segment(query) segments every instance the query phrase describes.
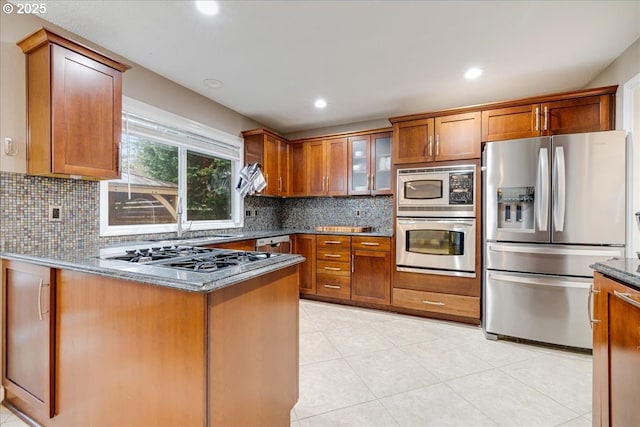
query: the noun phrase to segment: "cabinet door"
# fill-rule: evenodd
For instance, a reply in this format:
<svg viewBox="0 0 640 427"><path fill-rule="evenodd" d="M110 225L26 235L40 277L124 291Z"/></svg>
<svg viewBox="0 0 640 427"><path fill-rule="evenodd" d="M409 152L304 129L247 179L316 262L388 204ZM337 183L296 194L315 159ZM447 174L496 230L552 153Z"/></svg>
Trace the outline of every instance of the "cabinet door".
<svg viewBox="0 0 640 427"><path fill-rule="evenodd" d="M524 138L540 136L540 104L530 104L520 106L481 111L482 142Z"/></svg>
<svg viewBox="0 0 640 427"><path fill-rule="evenodd" d="M640 413L637 402L637 397L640 393L640 292L619 286L620 289L614 289L609 297L609 370L610 374L609 387L610 404L609 409L610 426L640 426Z"/></svg>
<svg viewBox="0 0 640 427"><path fill-rule="evenodd" d="M391 146L392 132L384 132L386 133L375 134L371 136L371 157L372 189L371 193L374 195L387 195L392 194L391 163Z"/></svg>
<svg viewBox="0 0 640 427"><path fill-rule="evenodd" d="M307 196L309 192L308 186L309 184L309 168L307 164L309 144L299 143L290 144L290 164L291 168L290 173L290 184L289 189L291 197Z"/></svg>
<svg viewBox="0 0 640 427"><path fill-rule="evenodd" d="M316 236L309 234L299 234L294 237L293 253L301 255L305 257L306 261L299 265L299 284L300 292L304 294L316 294Z"/></svg>
<svg viewBox="0 0 640 427"><path fill-rule="evenodd" d="M278 195L279 174L278 171L278 140L274 137L270 135L266 135L264 138L265 149L264 150L264 167L263 172L267 185L261 194L274 196Z"/></svg>
<svg viewBox="0 0 640 427"><path fill-rule="evenodd" d="M289 145L284 141L279 140L277 144L278 162L278 196L285 196L289 195L290 181L290 149Z"/></svg>
<svg viewBox="0 0 640 427"><path fill-rule="evenodd" d="M347 172L348 158L347 139L345 138L326 140L326 194L331 196L347 194Z"/></svg>
<svg viewBox="0 0 640 427"><path fill-rule="evenodd" d="M542 129L544 135L568 134L609 130L614 127L610 109L610 95L602 95L545 103L541 104L542 120Z"/></svg>
<svg viewBox="0 0 640 427"><path fill-rule="evenodd" d="M394 128L393 157L393 164L404 163L412 163L429 161L433 159L434 151L434 119L422 119L410 121L395 123Z"/></svg>
<svg viewBox="0 0 640 427"><path fill-rule="evenodd" d="M449 116L437 117L435 120L435 152L434 159L437 161L444 161L462 159L469 159L480 158L481 152L481 127L480 112L474 112Z"/></svg>
<svg viewBox="0 0 640 427"><path fill-rule="evenodd" d="M54 344L55 316L53 312L55 305L53 300L54 270L49 268L20 262L2 260L3 290L2 296L4 365L3 374L3 385L22 400L28 403L44 417L51 418L54 413L54 362Z"/></svg>
<svg viewBox="0 0 640 427"><path fill-rule="evenodd" d="M323 141L315 141L304 144L308 144L308 175L309 195L314 196L325 195L326 185L325 167L326 159Z"/></svg>
<svg viewBox="0 0 640 427"><path fill-rule="evenodd" d="M387 305L390 304L390 294L391 292L390 279L391 260L389 252L362 251L357 250L353 251L351 289L351 299L355 301L383 304Z"/></svg>
<svg viewBox="0 0 640 427"><path fill-rule="evenodd" d="M348 181L349 185L348 190L348 195L369 195L371 192L371 171L370 166L371 162L370 135L364 135L360 136L348 137Z"/></svg>
<svg viewBox="0 0 640 427"><path fill-rule="evenodd" d="M53 172L57 174L77 175L109 179L120 178L119 150L121 135L121 72L58 45L52 45L52 99Z"/></svg>

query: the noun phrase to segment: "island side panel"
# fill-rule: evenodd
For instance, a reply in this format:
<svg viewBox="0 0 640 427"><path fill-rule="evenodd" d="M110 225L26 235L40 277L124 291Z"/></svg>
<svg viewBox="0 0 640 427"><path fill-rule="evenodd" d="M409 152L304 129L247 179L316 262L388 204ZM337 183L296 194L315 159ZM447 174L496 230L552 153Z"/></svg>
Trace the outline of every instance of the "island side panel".
<svg viewBox="0 0 640 427"><path fill-rule="evenodd" d="M57 277L57 355L58 415L53 419L54 425L67 427L108 426L200 427L206 424L206 295L59 269Z"/></svg>
<svg viewBox="0 0 640 427"><path fill-rule="evenodd" d="M241 426L289 426L291 410L298 398L298 379L299 375L298 354L298 327L299 315L298 266L292 266L211 293L209 297L210 406L209 425L230 427Z"/></svg>

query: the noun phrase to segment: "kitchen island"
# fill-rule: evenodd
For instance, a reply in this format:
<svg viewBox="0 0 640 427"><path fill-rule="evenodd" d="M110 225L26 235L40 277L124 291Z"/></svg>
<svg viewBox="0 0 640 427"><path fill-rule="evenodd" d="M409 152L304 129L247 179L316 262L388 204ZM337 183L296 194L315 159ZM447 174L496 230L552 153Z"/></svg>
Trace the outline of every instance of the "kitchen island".
<svg viewBox="0 0 640 427"><path fill-rule="evenodd" d="M640 259L615 258L594 264L594 288L592 292L593 358L593 426L640 426L640 411L635 403L640 392Z"/></svg>
<svg viewBox="0 0 640 427"><path fill-rule="evenodd" d="M83 248L76 251L49 251L45 254L2 253L3 301L3 381L6 406L33 425L75 427L94 426L289 426L290 412L298 397L298 265L305 258L282 254L265 263L256 263L209 273L188 272L149 265L123 265L121 261L100 258L97 248Z"/></svg>

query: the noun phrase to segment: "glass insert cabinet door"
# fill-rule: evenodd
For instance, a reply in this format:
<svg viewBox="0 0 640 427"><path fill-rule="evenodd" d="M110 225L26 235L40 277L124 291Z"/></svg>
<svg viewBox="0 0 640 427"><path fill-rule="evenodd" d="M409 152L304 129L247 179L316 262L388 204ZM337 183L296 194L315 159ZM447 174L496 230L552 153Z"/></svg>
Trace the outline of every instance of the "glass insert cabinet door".
<svg viewBox="0 0 640 427"><path fill-rule="evenodd" d="M368 136L350 139L351 168L351 187L350 189L352 193L369 193L371 189L370 186L371 182L370 175L370 147Z"/></svg>
<svg viewBox="0 0 640 427"><path fill-rule="evenodd" d="M385 133L383 134L377 134L372 136L372 143L374 150L374 164L372 169L375 170L373 181L373 190L374 194L391 194L391 133Z"/></svg>
<svg viewBox="0 0 640 427"><path fill-rule="evenodd" d="M464 232L447 230L411 230L407 232L407 244L406 251L412 253L432 255L459 256L464 254L465 245Z"/></svg>
<svg viewBox="0 0 640 427"><path fill-rule="evenodd" d="M382 133L349 137L349 195L366 195L391 194L391 132L386 132Z"/></svg>

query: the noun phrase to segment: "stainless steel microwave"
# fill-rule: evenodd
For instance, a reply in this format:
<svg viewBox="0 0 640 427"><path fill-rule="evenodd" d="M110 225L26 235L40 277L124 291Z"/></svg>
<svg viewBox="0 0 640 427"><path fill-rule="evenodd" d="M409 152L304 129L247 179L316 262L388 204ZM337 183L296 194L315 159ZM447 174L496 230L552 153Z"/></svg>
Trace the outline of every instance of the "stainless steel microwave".
<svg viewBox="0 0 640 427"><path fill-rule="evenodd" d="M418 168L397 169L397 217L476 217L475 196L476 165L456 165Z"/></svg>

